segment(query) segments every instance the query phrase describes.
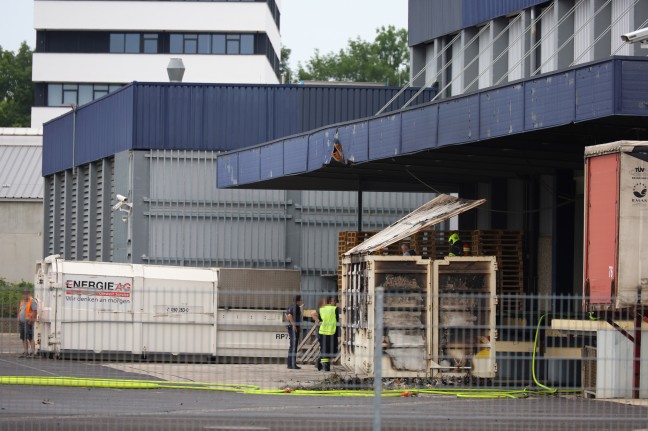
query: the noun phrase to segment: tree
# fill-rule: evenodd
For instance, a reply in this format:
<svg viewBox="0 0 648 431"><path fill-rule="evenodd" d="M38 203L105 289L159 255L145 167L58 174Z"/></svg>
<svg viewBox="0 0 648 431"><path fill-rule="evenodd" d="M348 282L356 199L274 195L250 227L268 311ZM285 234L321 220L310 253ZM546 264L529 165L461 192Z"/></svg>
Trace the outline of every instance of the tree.
<svg viewBox="0 0 648 431"><path fill-rule="evenodd" d="M293 83L293 77L294 73L291 68L289 64L290 58L292 51L290 48L284 46L281 49L281 55L280 66L281 74L283 75L285 83Z"/></svg>
<svg viewBox="0 0 648 431"><path fill-rule="evenodd" d="M20 47L17 53L0 48L0 127L30 127L30 116L33 99L33 89L31 77L32 71L32 52L26 42L23 42Z"/></svg>
<svg viewBox="0 0 648 431"><path fill-rule="evenodd" d="M393 26L383 27L376 29L376 36L373 42L365 41L359 38L348 40L348 46L337 53L322 54L317 50L304 66L298 64L298 80L315 80L353 82L383 82L392 86L402 86L409 80L409 51L407 43L407 31L403 29L397 29Z"/></svg>

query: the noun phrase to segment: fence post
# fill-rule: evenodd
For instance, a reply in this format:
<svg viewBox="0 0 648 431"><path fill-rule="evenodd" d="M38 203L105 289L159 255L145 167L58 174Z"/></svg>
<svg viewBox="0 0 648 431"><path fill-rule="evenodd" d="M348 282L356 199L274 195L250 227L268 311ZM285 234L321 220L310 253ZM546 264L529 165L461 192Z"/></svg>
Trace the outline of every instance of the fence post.
<svg viewBox="0 0 648 431"><path fill-rule="evenodd" d="M382 352L383 330L383 320L384 288L381 286L375 288L375 308L374 331L374 340L375 344L374 349L374 408L373 431L381 431L381 412L382 390Z"/></svg>

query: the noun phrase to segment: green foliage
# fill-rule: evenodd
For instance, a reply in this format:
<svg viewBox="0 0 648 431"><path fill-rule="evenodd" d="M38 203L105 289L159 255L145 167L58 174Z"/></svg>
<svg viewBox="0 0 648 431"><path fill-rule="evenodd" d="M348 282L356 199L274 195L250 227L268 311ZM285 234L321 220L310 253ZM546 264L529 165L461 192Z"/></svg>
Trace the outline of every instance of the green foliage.
<svg viewBox="0 0 648 431"><path fill-rule="evenodd" d="M26 288L33 290L33 284L23 281L19 283L11 283L7 282L3 279L0 279L0 319L9 318L16 318L17 316L19 304L22 296L22 291Z"/></svg>
<svg viewBox="0 0 648 431"><path fill-rule="evenodd" d="M409 80L409 49L407 43L407 31L403 29L397 29L393 26L383 27L376 29L376 36L373 42L365 41L358 38L348 40L348 46L336 53L321 54L317 49L311 59L303 66L299 64L298 80L311 80L357 82L384 82L391 86L402 86Z"/></svg>
<svg viewBox="0 0 648 431"><path fill-rule="evenodd" d="M281 56L280 65L281 73L284 77L286 83L293 83L293 79L294 73L290 67L289 63L292 50L285 46L281 48Z"/></svg>
<svg viewBox="0 0 648 431"><path fill-rule="evenodd" d="M33 89L31 77L32 73L32 52L26 42L23 42L20 47L17 53L0 48L0 127L30 127L30 119L31 107L33 100Z"/></svg>

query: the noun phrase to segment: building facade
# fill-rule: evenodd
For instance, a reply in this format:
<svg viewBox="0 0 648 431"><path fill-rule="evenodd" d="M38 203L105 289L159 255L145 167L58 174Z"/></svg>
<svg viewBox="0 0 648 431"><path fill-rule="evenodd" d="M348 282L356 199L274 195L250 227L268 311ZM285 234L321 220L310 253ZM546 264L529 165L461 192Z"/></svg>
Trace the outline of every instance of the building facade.
<svg viewBox="0 0 648 431"><path fill-rule="evenodd" d="M42 131L34 129L14 128L0 128L0 278L11 282L32 281L36 261L42 257L43 207L43 180L40 174Z"/></svg>
<svg viewBox="0 0 648 431"><path fill-rule="evenodd" d="M415 85L422 86L438 82L442 97L454 96L551 72L613 56L646 56L648 52L638 44L627 44L621 40L621 35L648 26L648 2L631 0L509 0L505 1L461 0L409 0L409 43L411 47L411 72L413 77L422 72L415 80Z"/></svg>
<svg viewBox="0 0 648 431"><path fill-rule="evenodd" d="M93 0L34 0L34 24L37 34L32 76L35 86L35 105L32 110L32 127L41 127L43 123L64 113L72 106L80 106L116 90L129 82L168 82L166 69L170 58L181 58L186 68L183 80L187 82L276 84L280 82L279 62L281 49L280 30L280 0L227 0L193 1L139 0L133 1Z"/></svg>
<svg viewBox="0 0 648 431"><path fill-rule="evenodd" d="M337 290L338 232L352 230L380 230L431 199L432 193L362 193L362 222L358 225L358 193L335 191L219 190L216 185L217 177L233 173L217 171L217 158L222 152L280 138L335 123L374 115L398 92L398 88L341 86L174 84L168 83L153 84L133 83L102 99L47 123L44 128L43 173L45 184L43 255L59 254L67 259L192 266L299 269L302 273L302 289L310 306L314 306L322 293ZM118 194L127 197L133 208L128 212L111 210ZM392 111L397 109L416 94L417 89L408 89L388 107ZM425 91L416 98L415 105L428 101L432 93Z"/></svg>

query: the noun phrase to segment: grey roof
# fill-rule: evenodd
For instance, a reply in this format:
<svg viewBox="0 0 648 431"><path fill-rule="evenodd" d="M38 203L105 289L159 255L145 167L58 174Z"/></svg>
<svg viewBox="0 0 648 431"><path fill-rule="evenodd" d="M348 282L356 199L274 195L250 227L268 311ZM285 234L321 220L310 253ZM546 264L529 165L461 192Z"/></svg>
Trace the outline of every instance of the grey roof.
<svg viewBox="0 0 648 431"><path fill-rule="evenodd" d="M42 136L34 133L21 134L17 133L5 134L0 133L0 199L15 200L25 199L26 200L43 199L43 180L41 175L42 143Z"/></svg>

